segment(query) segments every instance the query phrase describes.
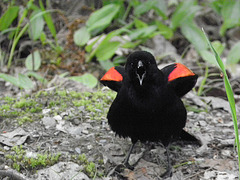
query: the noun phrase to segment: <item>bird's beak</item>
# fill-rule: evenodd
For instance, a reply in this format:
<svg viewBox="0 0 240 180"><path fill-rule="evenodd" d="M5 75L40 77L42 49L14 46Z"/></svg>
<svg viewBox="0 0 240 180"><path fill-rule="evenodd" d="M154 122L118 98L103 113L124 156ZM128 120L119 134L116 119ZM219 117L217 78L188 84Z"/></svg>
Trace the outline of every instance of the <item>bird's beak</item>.
<svg viewBox="0 0 240 180"><path fill-rule="evenodd" d="M146 71L144 66L142 62L143 61L138 61L137 72L136 73L139 80L140 85L142 86L143 80L146 74Z"/></svg>

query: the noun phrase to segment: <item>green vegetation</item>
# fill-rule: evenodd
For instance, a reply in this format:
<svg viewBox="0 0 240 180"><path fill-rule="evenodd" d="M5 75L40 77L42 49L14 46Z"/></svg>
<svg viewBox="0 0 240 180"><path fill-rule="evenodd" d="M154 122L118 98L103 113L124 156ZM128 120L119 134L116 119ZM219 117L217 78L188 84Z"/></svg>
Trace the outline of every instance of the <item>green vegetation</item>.
<svg viewBox="0 0 240 180"><path fill-rule="evenodd" d="M235 102L234 95L230 82L228 78L228 76L226 72L226 69L220 57L217 52L212 45L209 40L206 34L205 33L205 37L208 43L208 44L212 51L216 59L216 60L218 66L221 70L224 76L225 89L226 91L227 96L231 110L232 117L234 126L235 138L235 139L237 146L238 160L239 176L240 174L240 144L239 139L238 124L237 120L236 107Z"/></svg>
<svg viewBox="0 0 240 180"><path fill-rule="evenodd" d="M87 92L82 93L78 92L55 91L53 92L40 91L31 97L26 96L19 99L15 98L8 97L0 98L2 104L0 107L0 116L7 118L15 119L18 124L22 125L27 122L32 122L42 117L42 113L43 107L46 109L52 109L51 113L54 115L60 114L67 109L71 107L75 108L78 107L82 107L85 112L89 113L91 120L99 120L105 115L108 110L109 105L112 101L116 95L116 93L111 91L101 92L103 91L97 91L93 93Z"/></svg>
<svg viewBox="0 0 240 180"><path fill-rule="evenodd" d="M43 167L49 166L54 164L57 163L61 155L61 153L55 154L51 154L47 153L43 154L36 154L36 155L32 157L28 157L26 156L26 152L23 148L22 146L15 146L11 148L11 153L6 153L5 156L6 159L11 159L13 163L12 162L12 167L18 171L19 171L22 169L26 169L30 170L34 169L35 170L40 168Z"/></svg>

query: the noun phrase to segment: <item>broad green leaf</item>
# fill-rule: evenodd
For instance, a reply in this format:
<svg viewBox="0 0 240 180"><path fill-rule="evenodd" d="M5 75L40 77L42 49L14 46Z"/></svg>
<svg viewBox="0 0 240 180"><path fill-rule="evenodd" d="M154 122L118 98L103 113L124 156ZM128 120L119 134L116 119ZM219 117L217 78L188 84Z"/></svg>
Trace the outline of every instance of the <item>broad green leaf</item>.
<svg viewBox="0 0 240 180"><path fill-rule="evenodd" d="M106 28L109 25L116 15L117 14L120 7L119 5L114 4L110 4L98 10L91 14L91 15L86 23L86 24L88 31L92 33L92 34L96 34L100 32Z"/></svg>
<svg viewBox="0 0 240 180"><path fill-rule="evenodd" d="M14 85L18 87L19 87L18 78L15 77L7 74L0 73L0 78L8 82L9 82Z"/></svg>
<svg viewBox="0 0 240 180"><path fill-rule="evenodd" d="M96 51L96 56L99 61L104 61L109 59L114 55L116 50L119 48L121 43L116 41L115 42L111 42L105 43L100 45L98 49Z"/></svg>
<svg viewBox="0 0 240 180"><path fill-rule="evenodd" d="M34 71L36 71L40 68L41 64L41 57L39 51L35 51L33 54L29 54L26 59L25 64L26 68L29 70L33 71L33 55L34 57Z"/></svg>
<svg viewBox="0 0 240 180"><path fill-rule="evenodd" d="M114 67L114 64L109 60L105 60L107 61L99 61L100 64L104 69L105 70L107 71L108 70L112 67Z"/></svg>
<svg viewBox="0 0 240 180"><path fill-rule="evenodd" d="M181 26L183 22L187 21L191 21L194 17L195 13L201 8L198 6L197 5L196 0L185 0L178 6L176 10L173 14L171 20L171 28L174 30L176 30L177 27Z"/></svg>
<svg viewBox="0 0 240 180"><path fill-rule="evenodd" d="M227 64L235 64L239 62L240 58L240 42L239 42L235 44L231 49L227 57Z"/></svg>
<svg viewBox="0 0 240 180"><path fill-rule="evenodd" d="M167 12L167 5L165 0L156 0L158 1L154 4L153 8L158 15L163 17L163 19L167 19L167 14L166 16Z"/></svg>
<svg viewBox="0 0 240 180"><path fill-rule="evenodd" d="M25 73L25 75L33 77L40 81L40 82L45 84L46 82L47 84L47 80L37 73L32 71L27 71L29 72Z"/></svg>
<svg viewBox="0 0 240 180"><path fill-rule="evenodd" d="M87 73L83 74L85 75L79 76L75 76L69 77L69 79L79 82L86 86L90 88L94 88L97 84L98 80L97 81L96 77L91 74Z"/></svg>
<svg viewBox="0 0 240 180"><path fill-rule="evenodd" d="M208 47L208 46L203 33L196 25L193 21L185 21L181 26L181 30L182 34L186 37L188 41L192 43L197 51L200 52L207 49Z"/></svg>
<svg viewBox="0 0 240 180"><path fill-rule="evenodd" d="M23 74L20 74L19 72L18 76L18 80L19 86L27 90L27 89L31 89L35 86L34 85L31 79L27 76Z"/></svg>
<svg viewBox="0 0 240 180"><path fill-rule="evenodd" d="M38 11L34 11L31 15L30 19L31 21L29 25L28 34L29 32L29 37L31 37L31 39L35 40L39 39L43 31L44 25L44 21L42 15L40 17L40 13L42 13L42 11L40 10L36 10Z"/></svg>
<svg viewBox="0 0 240 180"><path fill-rule="evenodd" d="M227 29L234 27L240 24L239 22L240 16L240 0L227 0L226 2L225 0L221 11L222 16L224 20L223 24L220 29L220 35L223 37Z"/></svg>
<svg viewBox="0 0 240 180"><path fill-rule="evenodd" d="M46 13L44 14L43 15L43 16L50 31L53 37L56 38L56 31L53 20L52 21L52 17L50 13ZM42 0L40 0L39 3L40 7L42 11L45 11L44 4L43 6Z"/></svg>
<svg viewBox="0 0 240 180"><path fill-rule="evenodd" d="M101 47L105 46L105 44L109 43L111 39L115 36L117 36L123 32L125 32L125 29L121 29L123 28L119 29L118 29L111 32L104 38L97 47L97 48L92 51L89 56L87 60L87 62L91 61L91 59L95 56L97 52ZM91 46L90 46L86 49L88 50L93 47ZM98 39L99 39L102 37L100 36ZM98 41L97 39L94 43ZM114 52L116 51L115 49ZM110 50L111 52L111 49Z"/></svg>
<svg viewBox="0 0 240 180"><path fill-rule="evenodd" d="M44 32L44 31L41 33L40 40L42 44L42 45L46 45L47 44L47 40L46 35Z"/></svg>
<svg viewBox="0 0 240 180"><path fill-rule="evenodd" d="M202 59L209 63L213 65L218 66L218 64L217 64L215 56L209 51L207 50L202 50L201 52L200 50L200 54L202 58Z"/></svg>
<svg viewBox="0 0 240 180"><path fill-rule="evenodd" d="M131 39L132 40L140 39L145 38L151 38L154 32L156 32L157 28L157 26L153 25L151 26L146 27L139 29L133 30L129 35L129 36Z"/></svg>
<svg viewBox="0 0 240 180"><path fill-rule="evenodd" d="M74 32L74 37L73 37L75 44L77 44L79 46L83 46L87 43L90 38L90 35L86 27L85 26L81 28Z"/></svg>
<svg viewBox="0 0 240 180"><path fill-rule="evenodd" d="M159 21L155 21L156 26L157 24L158 30L159 30L161 35L165 37L167 39L171 39L174 33L173 33L172 29L167 26L161 22Z"/></svg>
<svg viewBox="0 0 240 180"><path fill-rule="evenodd" d="M136 7L134 8L134 12L133 12L136 17L138 17L143 14L147 12L154 7L154 5L158 3L158 0L148 0L142 3Z"/></svg>
<svg viewBox="0 0 240 180"><path fill-rule="evenodd" d="M223 44L219 41L218 40L214 41L211 43L214 48L218 54L220 57L225 47L225 44Z"/></svg>
<svg viewBox="0 0 240 180"><path fill-rule="evenodd" d="M136 18L134 18L134 22L135 26L137 29L145 27L148 27L148 24Z"/></svg>
<svg viewBox="0 0 240 180"><path fill-rule="evenodd" d="M19 8L18 6L10 6L2 16L0 19L0 31L2 31L8 28L12 23L14 19L18 16Z"/></svg>

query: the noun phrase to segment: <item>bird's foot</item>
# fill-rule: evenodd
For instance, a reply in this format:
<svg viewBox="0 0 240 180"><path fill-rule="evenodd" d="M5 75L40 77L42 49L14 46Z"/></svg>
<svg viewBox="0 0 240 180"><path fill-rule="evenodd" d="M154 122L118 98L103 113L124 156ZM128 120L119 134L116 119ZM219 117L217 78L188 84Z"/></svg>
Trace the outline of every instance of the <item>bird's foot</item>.
<svg viewBox="0 0 240 180"><path fill-rule="evenodd" d="M127 162L127 163L120 164L115 167L115 171L119 172L123 172L124 169L128 169L132 170L135 168L132 166Z"/></svg>
<svg viewBox="0 0 240 180"><path fill-rule="evenodd" d="M128 163L122 163L116 166L112 169L109 171L108 176L110 176L115 173L120 174L126 169L132 170L135 168Z"/></svg>

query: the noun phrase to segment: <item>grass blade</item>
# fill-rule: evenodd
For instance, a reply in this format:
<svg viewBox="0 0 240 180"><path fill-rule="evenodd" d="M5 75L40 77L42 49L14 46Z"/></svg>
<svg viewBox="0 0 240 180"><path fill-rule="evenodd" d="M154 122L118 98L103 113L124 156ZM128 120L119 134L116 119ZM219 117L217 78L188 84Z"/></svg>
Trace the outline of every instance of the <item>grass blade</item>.
<svg viewBox="0 0 240 180"><path fill-rule="evenodd" d="M216 51L211 44L206 34L203 29L203 31L205 36L208 44L209 44L210 48L214 54L217 62L219 66L222 71L224 76L224 80L227 97L230 105L232 115L234 126L235 135L235 139L237 146L238 160L239 168L240 166L240 150L239 139L238 126L236 112L235 102L233 93L232 88L229 81L226 71L225 67L221 59ZM239 170L239 176L240 174L240 168Z"/></svg>

